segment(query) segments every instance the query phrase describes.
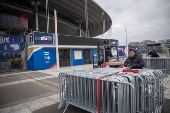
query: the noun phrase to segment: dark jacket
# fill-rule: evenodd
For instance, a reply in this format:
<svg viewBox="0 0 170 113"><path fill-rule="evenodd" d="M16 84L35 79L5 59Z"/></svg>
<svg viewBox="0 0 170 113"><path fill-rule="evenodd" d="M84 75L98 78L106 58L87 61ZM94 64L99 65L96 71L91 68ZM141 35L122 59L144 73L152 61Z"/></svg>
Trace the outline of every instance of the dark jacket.
<svg viewBox="0 0 170 113"><path fill-rule="evenodd" d="M159 57L159 56L156 52L152 51L154 52L151 52L147 55L151 55L151 57Z"/></svg>
<svg viewBox="0 0 170 113"><path fill-rule="evenodd" d="M133 57L131 57L129 56L124 63L124 66L126 67L133 66L130 68L135 69L142 69L144 66L144 61L142 57L137 54Z"/></svg>

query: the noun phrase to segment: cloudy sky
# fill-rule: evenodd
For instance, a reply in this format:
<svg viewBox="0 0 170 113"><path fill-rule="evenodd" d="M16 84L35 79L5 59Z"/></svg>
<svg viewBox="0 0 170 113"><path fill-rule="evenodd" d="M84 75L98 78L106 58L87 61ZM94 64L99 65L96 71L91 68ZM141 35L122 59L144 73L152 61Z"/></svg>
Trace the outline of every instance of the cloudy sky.
<svg viewBox="0 0 170 113"><path fill-rule="evenodd" d="M126 38L125 32L125 28L127 28L128 41L130 42L146 40L153 40L155 41L165 39L170 39L170 0L95 0L110 16L112 20L112 27L109 31L104 34L104 37L109 37L111 33L111 37L120 41L120 45L124 45L125 43L125 36ZM101 37L103 36L99 36L97 37Z"/></svg>

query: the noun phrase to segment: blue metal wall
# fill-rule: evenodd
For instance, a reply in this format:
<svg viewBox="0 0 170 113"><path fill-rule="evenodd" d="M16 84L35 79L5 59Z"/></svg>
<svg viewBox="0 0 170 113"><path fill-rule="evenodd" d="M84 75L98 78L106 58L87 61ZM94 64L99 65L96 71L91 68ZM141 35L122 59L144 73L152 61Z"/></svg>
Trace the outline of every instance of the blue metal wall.
<svg viewBox="0 0 170 113"><path fill-rule="evenodd" d="M74 66L79 65L83 65L84 63L84 50L82 49L72 49L71 51L72 65ZM75 59L74 51L82 51L82 59Z"/></svg>
<svg viewBox="0 0 170 113"><path fill-rule="evenodd" d="M30 56L28 60L28 69L31 70L41 70L53 68L56 66L56 49L53 47L43 47L45 48L41 48L35 51L33 50L31 55Z"/></svg>
<svg viewBox="0 0 170 113"><path fill-rule="evenodd" d="M48 69L52 68L56 66L56 51L55 47L44 47L42 48L38 48L37 50L33 49L35 50L32 49L32 53L29 58L28 61L28 69L31 70L41 70ZM72 66L80 65L84 65L84 50L82 49L71 49L71 62ZM82 59L75 59L75 55L74 52L77 51L81 51L82 53ZM90 49L90 60L92 61L94 53L97 53L97 49ZM49 55L50 59L47 59L47 58ZM95 62L93 63L98 63L96 62Z"/></svg>

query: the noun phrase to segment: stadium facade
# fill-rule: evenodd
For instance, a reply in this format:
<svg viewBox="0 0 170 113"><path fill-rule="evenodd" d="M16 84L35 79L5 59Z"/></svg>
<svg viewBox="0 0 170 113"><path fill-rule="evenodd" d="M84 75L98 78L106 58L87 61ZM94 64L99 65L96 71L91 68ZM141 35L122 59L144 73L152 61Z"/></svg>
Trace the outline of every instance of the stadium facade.
<svg viewBox="0 0 170 113"><path fill-rule="evenodd" d="M36 70L52 68L56 66L56 57L55 42L55 38L54 31L55 33L54 20L54 9L58 10L57 11L57 28L58 36L59 52L59 56L60 66L81 65L91 63L93 54L97 49L97 39L92 37L100 35L109 30L112 24L110 16L93 0L16 0L18 1L10 0L0 0L0 50L1 60L6 60L15 57L16 54L21 54L23 61L28 61L23 65L31 70Z"/></svg>

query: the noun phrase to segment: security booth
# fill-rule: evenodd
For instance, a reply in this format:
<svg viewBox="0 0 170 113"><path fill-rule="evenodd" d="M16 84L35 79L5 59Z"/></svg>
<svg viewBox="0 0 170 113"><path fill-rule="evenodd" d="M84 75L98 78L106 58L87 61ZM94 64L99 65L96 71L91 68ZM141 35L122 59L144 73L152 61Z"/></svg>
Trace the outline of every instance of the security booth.
<svg viewBox="0 0 170 113"><path fill-rule="evenodd" d="M29 70L41 70L55 68L57 64L56 63L56 49L54 43L55 45L55 34L50 33L38 32L34 32L27 34L26 38L28 42L27 41L28 49L28 53L27 51L28 57L27 61L28 69Z"/></svg>

